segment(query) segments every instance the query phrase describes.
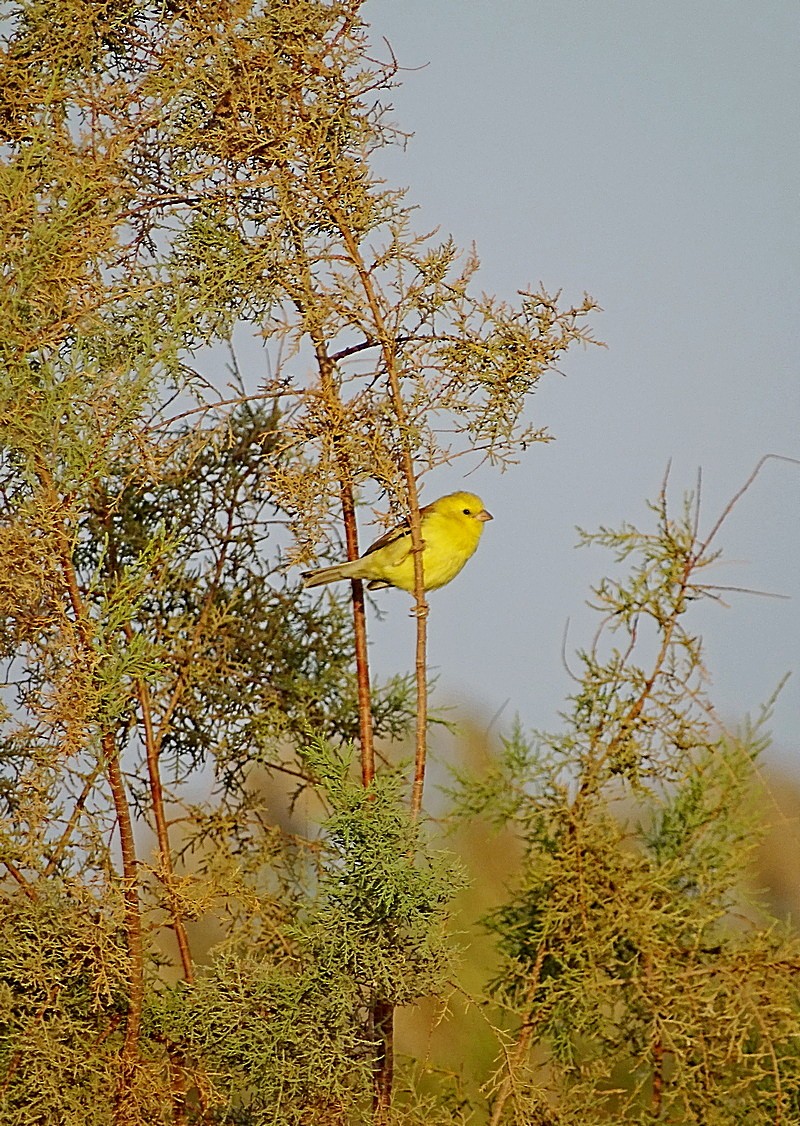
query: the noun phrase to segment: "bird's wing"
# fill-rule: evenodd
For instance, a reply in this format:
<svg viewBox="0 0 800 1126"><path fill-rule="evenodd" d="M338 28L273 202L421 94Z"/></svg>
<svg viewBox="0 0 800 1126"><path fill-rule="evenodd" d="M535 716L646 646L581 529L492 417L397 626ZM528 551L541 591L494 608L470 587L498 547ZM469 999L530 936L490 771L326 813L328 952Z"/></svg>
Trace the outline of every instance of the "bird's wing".
<svg viewBox="0 0 800 1126"><path fill-rule="evenodd" d="M410 547L411 532L410 521L406 519L385 533L370 545L363 553L363 558L390 545L395 544L400 544L400 542L407 539Z"/></svg>
<svg viewBox="0 0 800 1126"><path fill-rule="evenodd" d="M410 519L406 518L381 536L363 552L362 558L391 545L396 544L399 551L398 561L411 549L411 532ZM421 522L425 517L433 505L427 505L420 509Z"/></svg>

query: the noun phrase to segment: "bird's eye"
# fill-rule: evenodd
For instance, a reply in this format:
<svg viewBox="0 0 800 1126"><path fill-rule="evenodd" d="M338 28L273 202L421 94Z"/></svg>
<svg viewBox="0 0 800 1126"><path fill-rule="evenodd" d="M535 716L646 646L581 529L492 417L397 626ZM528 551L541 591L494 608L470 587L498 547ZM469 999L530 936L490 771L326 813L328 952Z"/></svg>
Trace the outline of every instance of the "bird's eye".
<svg viewBox="0 0 800 1126"><path fill-rule="evenodd" d="M467 515L471 515L471 511L468 507L463 509L463 514Z"/></svg>

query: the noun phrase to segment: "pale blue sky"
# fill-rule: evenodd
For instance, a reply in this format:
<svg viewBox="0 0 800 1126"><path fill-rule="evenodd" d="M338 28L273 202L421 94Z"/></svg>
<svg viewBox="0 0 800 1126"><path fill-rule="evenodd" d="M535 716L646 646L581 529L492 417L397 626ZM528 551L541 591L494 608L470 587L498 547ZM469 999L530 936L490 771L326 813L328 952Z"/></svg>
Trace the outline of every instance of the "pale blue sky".
<svg viewBox="0 0 800 1126"><path fill-rule="evenodd" d="M452 586L432 595L431 659L440 676L438 699L470 699L487 719L506 704L497 731L518 712L527 726L552 726L570 685L559 656L567 617L572 647L588 643L595 623L583 606L590 586L608 566L604 554L574 551L575 528L645 518L644 499L656 495L669 458L677 496L704 469L704 511L711 520L765 452L800 457L800 128L800 4L711 0L662 4L638 0L371 0L366 9L376 37L387 36L407 73L393 100L397 122L416 136L382 164L391 182L408 185L423 230L437 225L464 246L475 241L484 265L481 286L505 296L538 281L576 301L586 289L605 309L593 321L608 350L575 351L562 367L568 378L551 375L533 401L533 418L551 429L558 441L536 447L504 477L484 470L469 479L494 514L477 556ZM741 502L720 540L731 563L718 572L718 582L782 592L791 602L733 595L731 610L708 606L694 621L705 635L716 701L728 719L756 709L787 670L795 671L777 706L773 727L782 761L800 762L800 467L772 463ZM382 672L411 667L413 632L404 595L389 591L380 597L389 619L371 626L376 666ZM455 469L426 485L427 500L462 483Z"/></svg>

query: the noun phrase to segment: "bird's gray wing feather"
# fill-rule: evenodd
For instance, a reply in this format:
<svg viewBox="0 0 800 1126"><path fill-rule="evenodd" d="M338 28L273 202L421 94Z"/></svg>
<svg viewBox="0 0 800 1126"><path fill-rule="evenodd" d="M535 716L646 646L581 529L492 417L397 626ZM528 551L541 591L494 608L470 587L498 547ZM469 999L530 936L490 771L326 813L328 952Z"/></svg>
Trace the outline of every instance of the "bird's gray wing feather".
<svg viewBox="0 0 800 1126"><path fill-rule="evenodd" d="M363 553L364 557L389 545L410 537L411 534L410 523L407 519L385 533L368 547Z"/></svg>
<svg viewBox="0 0 800 1126"><path fill-rule="evenodd" d="M398 541L411 538L411 527L409 518L406 518L388 531L368 547L363 553L362 557ZM422 522L432 506L427 505L420 508L420 515Z"/></svg>

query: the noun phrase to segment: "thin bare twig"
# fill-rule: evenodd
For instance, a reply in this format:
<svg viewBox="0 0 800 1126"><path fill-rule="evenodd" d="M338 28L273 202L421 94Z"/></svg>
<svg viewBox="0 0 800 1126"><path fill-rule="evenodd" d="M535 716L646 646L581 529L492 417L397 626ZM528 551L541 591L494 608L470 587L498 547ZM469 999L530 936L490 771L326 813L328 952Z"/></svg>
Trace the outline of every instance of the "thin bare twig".
<svg viewBox="0 0 800 1126"><path fill-rule="evenodd" d="M742 496L746 493L754 482L767 461L774 460L800 465L800 460L783 455L773 454L765 454L758 462L752 472L726 505L698 550L698 557L703 556L725 521Z"/></svg>

